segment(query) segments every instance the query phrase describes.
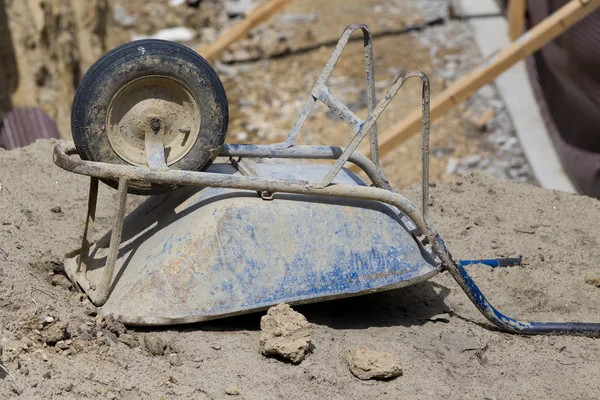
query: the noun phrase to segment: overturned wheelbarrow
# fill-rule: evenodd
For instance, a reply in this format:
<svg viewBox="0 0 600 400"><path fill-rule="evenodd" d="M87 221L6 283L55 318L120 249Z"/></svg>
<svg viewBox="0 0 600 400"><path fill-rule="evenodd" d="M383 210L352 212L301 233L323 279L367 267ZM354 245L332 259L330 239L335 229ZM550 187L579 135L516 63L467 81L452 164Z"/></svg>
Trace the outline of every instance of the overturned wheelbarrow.
<svg viewBox="0 0 600 400"><path fill-rule="evenodd" d="M72 124L74 143L59 143L54 150L54 162L64 169L91 177L88 212L81 249L68 255L64 266L70 278L85 292L102 313L130 325L161 325L197 322L261 310L278 303L301 304L382 291L412 285L428 279L445 269L450 273L481 313L497 327L507 332L527 334L580 334L598 336L600 324L582 323L521 322L502 315L487 300L463 268L464 262L456 262L428 219L429 115L429 80L421 71L407 71L398 76L381 101L375 102L372 38L366 25L353 24L346 29L311 92L285 142L268 145L223 145L228 121L226 96L218 76L206 61L190 49L174 43L148 39L125 44L106 54L91 67L79 86L73 105ZM376 120L409 77L422 79L422 210L393 190L378 164ZM352 33L359 29L363 32L366 67L368 118L362 121L328 90L326 83ZM322 102L355 132L347 148L293 145L295 140L317 100ZM94 221L99 179L119 190L119 203L112 230L93 245L87 240ZM127 193L153 195L125 218ZM334 159L334 165L289 163L289 159ZM358 166L370 180L370 185L343 167L348 161ZM368 135L371 148L371 160L354 151ZM285 163L252 163L259 158L288 159ZM227 157L223 163L213 163L217 156Z"/></svg>

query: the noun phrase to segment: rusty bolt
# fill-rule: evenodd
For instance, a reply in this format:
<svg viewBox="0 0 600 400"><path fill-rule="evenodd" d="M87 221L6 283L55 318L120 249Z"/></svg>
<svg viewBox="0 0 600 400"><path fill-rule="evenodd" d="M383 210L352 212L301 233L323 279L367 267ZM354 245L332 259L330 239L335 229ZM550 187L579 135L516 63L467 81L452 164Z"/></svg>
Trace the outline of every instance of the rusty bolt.
<svg viewBox="0 0 600 400"><path fill-rule="evenodd" d="M156 132L160 130L161 126L161 120L158 118L152 118L150 122L150 126L152 130Z"/></svg>

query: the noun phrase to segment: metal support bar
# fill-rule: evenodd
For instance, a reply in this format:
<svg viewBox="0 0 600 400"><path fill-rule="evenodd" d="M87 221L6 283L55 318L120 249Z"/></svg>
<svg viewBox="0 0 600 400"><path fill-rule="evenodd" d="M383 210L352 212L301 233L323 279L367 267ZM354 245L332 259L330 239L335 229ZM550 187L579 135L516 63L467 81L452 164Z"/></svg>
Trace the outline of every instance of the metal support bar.
<svg viewBox="0 0 600 400"><path fill-rule="evenodd" d="M128 182L127 178L119 177L119 183L118 188L119 198L118 209L114 217L112 230L110 239L109 250L105 267L105 271L103 273L102 279L95 289L95 296L96 300L94 302L97 306L101 306L107 301L109 294L115 267L121 242L125 209L127 196Z"/></svg>
<svg viewBox="0 0 600 400"><path fill-rule="evenodd" d="M90 245L91 245L88 239L89 232L93 230L95 219L97 204L99 180L95 177L90 177L90 185L88 199L88 205L85 225L83 235L80 255L78 261L77 273L85 274L86 273L89 256Z"/></svg>
<svg viewBox="0 0 600 400"><path fill-rule="evenodd" d="M372 44L372 35L368 27L363 24L350 24L344 31L332 53L326 65L322 71L312 91L302 108L298 117L284 142L273 144L275 148L280 149L292 146L298 134L313 108L323 88L329 92L325 84L331 74L333 69L338 61L353 32L359 29L363 32L364 41L365 63L367 87L367 103L370 115L373 111L375 100L374 71ZM377 133L376 125L374 122L369 130L371 138L371 158L376 166L378 166L378 156ZM339 100L335 99L333 105L340 105L347 109ZM353 128L356 133L358 131ZM338 115L336 111L332 109Z"/></svg>
<svg viewBox="0 0 600 400"><path fill-rule="evenodd" d="M160 120L157 116L151 116L147 118L147 125L145 129L145 150L146 160L149 168L157 170L163 170L168 169L166 162L166 157L165 153L164 140L165 129L164 122Z"/></svg>
<svg viewBox="0 0 600 400"><path fill-rule="evenodd" d="M352 129L355 134L359 132L364 122L357 116L344 104L336 97L331 92L325 84L317 84L312 93L314 97L322 102L329 107L329 109L347 124Z"/></svg>
<svg viewBox="0 0 600 400"><path fill-rule="evenodd" d="M412 77L416 77L422 80L423 84L422 89L422 194L422 208L425 219L428 219L429 189L429 157L430 115L429 111L430 103L430 85L428 77L423 73L419 71L406 71L398 76L383 98L377 104L374 109L350 143L344 150L341 155L318 187L322 188L330 184L350 157L355 151L368 132L407 79Z"/></svg>
<svg viewBox="0 0 600 400"><path fill-rule="evenodd" d="M293 146L283 149L275 148L271 145L231 144L225 144L222 148L220 156L255 158L274 158L297 159L336 159L343 153L344 148L329 146ZM365 156L356 152L350 155L348 161L356 165L365 172L374 185L383 189L392 190L387 178L381 169Z"/></svg>

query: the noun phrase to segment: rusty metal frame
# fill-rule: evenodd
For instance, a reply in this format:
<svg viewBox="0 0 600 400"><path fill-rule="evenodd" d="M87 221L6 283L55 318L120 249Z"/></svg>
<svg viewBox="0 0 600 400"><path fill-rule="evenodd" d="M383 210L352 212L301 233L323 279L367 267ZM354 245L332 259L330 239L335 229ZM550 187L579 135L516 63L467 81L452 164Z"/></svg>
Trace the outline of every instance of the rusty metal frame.
<svg viewBox="0 0 600 400"><path fill-rule="evenodd" d="M361 29L365 37L365 58L367 66L367 85L373 89L372 60L372 38L366 25L355 24L346 29L285 142L272 145L224 145L220 154L239 164L233 157L244 158L333 159L335 163L321 182L284 179L266 179L256 175L251 166L242 164L243 175L232 175L220 173L163 169L160 162L153 168L102 163L82 160L78 155L73 142L62 142L55 147L53 156L55 164L66 170L91 177L87 219L76 276L78 281L90 296L96 305L103 305L108 298L122 232L128 182L141 181L158 184L181 185L249 190L267 194L282 193L337 197L382 202L395 207L412 221L440 261L443 269L448 271L482 314L497 327L506 332L522 334L575 334L600 337L600 323L584 323L524 322L507 317L491 305L460 263L456 262L428 218L429 124L429 81L426 75L418 71L408 71L398 76L382 100L374 106L374 92L369 90L369 116L366 121L361 121L337 99L331 95L325 83L353 31ZM401 87L404 81L412 76L423 80L422 163L422 212L407 198L393 191L378 164L376 132L375 125L377 119ZM119 206L114 219L107 261L101 282L94 286L86 278L86 263L90 247L87 237L94 223L98 189L98 179L119 179ZM347 148L309 146L293 146L294 140L317 99L324 102L353 129L355 135ZM373 183L373 187L333 183L334 179L347 161L354 163L362 169ZM356 148L370 131L371 137L372 161L355 152Z"/></svg>

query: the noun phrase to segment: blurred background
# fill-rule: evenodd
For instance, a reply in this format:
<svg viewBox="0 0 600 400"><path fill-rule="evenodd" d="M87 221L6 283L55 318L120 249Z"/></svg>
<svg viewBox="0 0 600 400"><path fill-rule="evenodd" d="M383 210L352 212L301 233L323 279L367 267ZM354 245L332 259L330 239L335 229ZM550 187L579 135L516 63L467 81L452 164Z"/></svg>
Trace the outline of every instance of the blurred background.
<svg viewBox="0 0 600 400"><path fill-rule="evenodd" d="M374 35L375 73L378 100L398 74L406 69L420 69L430 76L433 97L487 60L472 22L484 23L506 17L505 2L494 3L494 9L477 12L447 0L298 0L290 2L266 21L233 43L212 62L224 84L229 101L230 119L227 142L273 143L284 139L344 28L354 22L367 23ZM70 117L71 103L79 81L93 62L113 47L139 38L153 37L177 41L201 53L224 32L240 23L259 1L245 0L0 0L0 117L4 118L0 130L0 145L10 149L7 137L18 130L11 123L29 124L28 132L46 130L45 137L70 138ZM480 171L514 181L539 184L520 142L505 100L492 80L442 116L432 125L431 180L442 182L473 171ZM349 44L328 83L334 94L364 119L367 114L362 39ZM420 181L420 137L414 135L384 156L381 163L393 186L402 188ZM353 134L347 126L321 104L305 126L298 139L301 144L347 145ZM421 84L415 80L407 83L379 120L379 131L383 132L421 105ZM547 14L568 2L563 1L543 10ZM508 37L508 32L489 31L489 35ZM23 108L30 111L25 116L13 113ZM44 112L32 111L31 107L38 107ZM44 120L48 116L55 125Z"/></svg>

